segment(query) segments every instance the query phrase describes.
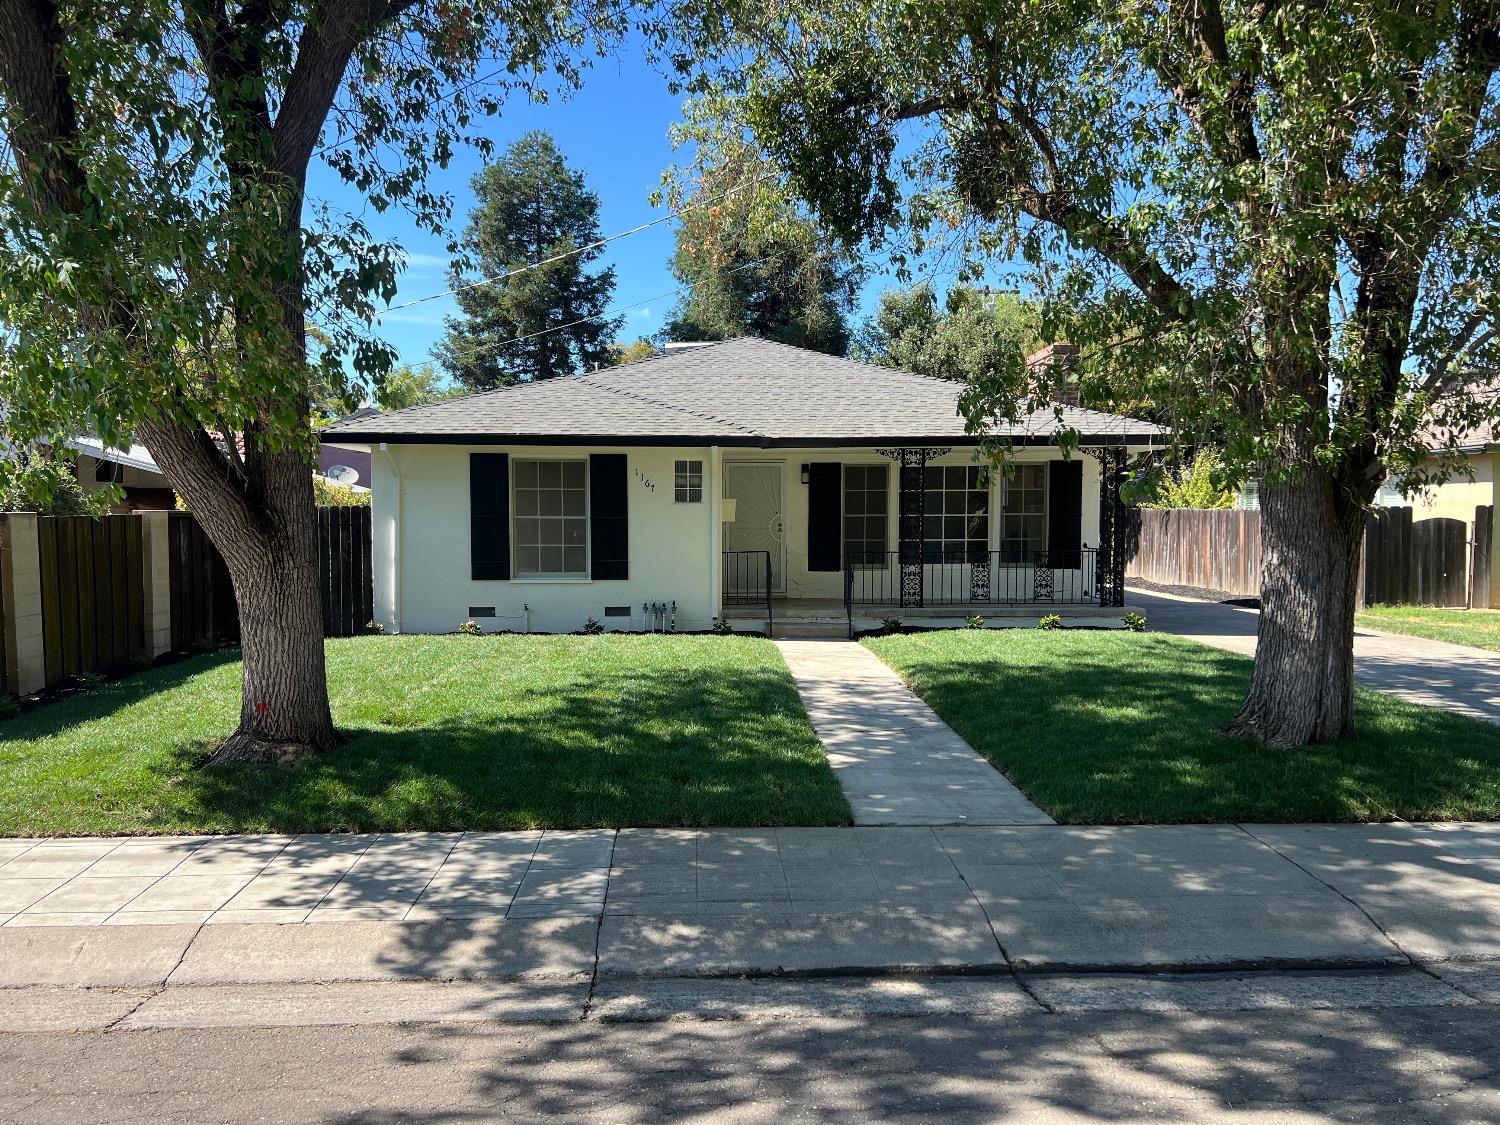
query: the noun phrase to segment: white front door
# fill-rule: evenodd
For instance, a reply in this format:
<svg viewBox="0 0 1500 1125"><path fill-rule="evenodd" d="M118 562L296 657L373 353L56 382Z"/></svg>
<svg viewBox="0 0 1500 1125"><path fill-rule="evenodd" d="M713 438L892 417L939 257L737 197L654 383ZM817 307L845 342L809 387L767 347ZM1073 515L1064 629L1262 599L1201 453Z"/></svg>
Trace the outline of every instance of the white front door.
<svg viewBox="0 0 1500 1125"><path fill-rule="evenodd" d="M725 569L725 588L728 593L734 586L746 592L764 589L764 567L755 568L749 556L735 556L733 552L770 552L773 592L784 592L784 572L785 554L783 512L783 465L779 463L731 463L723 465L724 498L736 500L736 519L724 524Z"/></svg>

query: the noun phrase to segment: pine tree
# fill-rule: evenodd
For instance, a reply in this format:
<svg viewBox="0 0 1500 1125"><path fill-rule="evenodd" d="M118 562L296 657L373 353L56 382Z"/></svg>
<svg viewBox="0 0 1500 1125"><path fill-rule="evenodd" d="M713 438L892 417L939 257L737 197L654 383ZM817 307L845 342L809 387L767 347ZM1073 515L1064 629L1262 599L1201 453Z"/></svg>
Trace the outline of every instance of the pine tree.
<svg viewBox="0 0 1500 1125"><path fill-rule="evenodd" d="M602 316L616 286L612 267L589 273L587 267L603 253L600 247L585 248L599 240L598 196L587 188L582 174L569 168L550 134L536 130L523 136L472 180L476 201L462 244L480 279L513 274L501 281L482 281L456 293L462 316L447 318L448 333L439 348L439 359L455 379L473 391L572 374L611 362L610 343L621 322ZM455 287L470 283L457 273L450 278Z"/></svg>

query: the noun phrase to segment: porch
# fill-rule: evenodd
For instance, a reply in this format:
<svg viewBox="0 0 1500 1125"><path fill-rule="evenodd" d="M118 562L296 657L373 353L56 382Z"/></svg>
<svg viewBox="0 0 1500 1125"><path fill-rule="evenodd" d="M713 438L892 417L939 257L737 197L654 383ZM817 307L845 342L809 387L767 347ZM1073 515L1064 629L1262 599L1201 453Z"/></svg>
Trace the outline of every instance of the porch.
<svg viewBox="0 0 1500 1125"><path fill-rule="evenodd" d="M936 627L961 624L976 615L997 626L1055 614L1077 619L1119 619L1123 613L1124 513L1120 497L1126 451L1110 445L1060 459L1039 448L1023 453L1013 474L993 478L969 460L950 456L951 450L913 447L841 452L839 461L805 462L799 467L768 461L725 463L722 494L726 509L719 589L721 616L784 635L799 625L826 632L835 622L848 636L892 618ZM805 489L785 488L795 471Z"/></svg>

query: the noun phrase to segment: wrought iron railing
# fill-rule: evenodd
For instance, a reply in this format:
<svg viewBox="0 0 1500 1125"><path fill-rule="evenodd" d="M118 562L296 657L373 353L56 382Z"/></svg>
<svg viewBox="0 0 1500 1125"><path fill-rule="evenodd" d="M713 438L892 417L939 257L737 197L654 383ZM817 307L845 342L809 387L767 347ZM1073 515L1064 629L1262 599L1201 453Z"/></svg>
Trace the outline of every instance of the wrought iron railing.
<svg viewBox="0 0 1500 1125"><path fill-rule="evenodd" d="M993 551L964 549L944 550L928 547L919 553L910 550L855 554L846 559L844 576L845 606L852 620L854 606L902 607L1099 604L1100 590L1097 577L1098 549L1086 547L1070 551Z"/></svg>
<svg viewBox="0 0 1500 1125"><path fill-rule="evenodd" d="M723 579L722 600L724 605L755 605L763 603L766 614L768 635L772 632L773 618L773 597L774 577L771 552L764 550L722 551L723 559Z"/></svg>

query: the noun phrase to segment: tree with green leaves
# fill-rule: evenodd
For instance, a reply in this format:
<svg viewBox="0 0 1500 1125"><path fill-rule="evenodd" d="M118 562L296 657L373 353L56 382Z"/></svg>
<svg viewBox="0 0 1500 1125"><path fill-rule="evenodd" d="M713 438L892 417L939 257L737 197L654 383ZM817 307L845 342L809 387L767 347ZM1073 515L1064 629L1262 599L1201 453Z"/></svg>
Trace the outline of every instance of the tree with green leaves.
<svg viewBox="0 0 1500 1125"><path fill-rule="evenodd" d="M742 90L753 131L828 226L850 238L884 239L899 230L918 247L939 242L972 262L1008 258L1023 266L1044 301L1043 336L1081 346L1084 382L1132 389L1167 413L1181 441L1216 437L1230 478L1259 477L1263 524L1262 608L1254 677L1229 732L1287 748L1352 735L1352 622L1366 509L1387 473L1429 475L1424 429L1436 421L1453 442L1500 411L1500 397L1474 391L1495 370L1500 241L1500 7L1491 0L1338 0L1312 5L1265 0L1043 0L793 3L775 8L733 0L711 18L682 5L678 61L727 60L710 78ZM1025 373L1017 369L980 382L964 399L973 422L1018 411Z"/></svg>
<svg viewBox="0 0 1500 1125"><path fill-rule="evenodd" d="M449 382L430 364L403 364L394 368L379 382L374 392L375 403L381 411L390 411L447 400L465 394L465 389Z"/></svg>
<svg viewBox="0 0 1500 1125"><path fill-rule="evenodd" d="M993 293L962 284L953 285L940 305L932 286L924 283L905 290L888 290L881 295L878 308L862 327L850 352L855 358L889 367L976 384L993 373L1013 371L1016 358L1030 354L1037 347L1040 324L1040 308L1011 292Z"/></svg>
<svg viewBox="0 0 1500 1125"><path fill-rule="evenodd" d="M399 250L378 241L359 218L308 202L308 169L318 160L362 191L375 211L401 205L430 230L445 226L448 202L426 186L429 169L446 164L459 143L487 144L474 125L511 88L535 89L549 72L576 79L586 23L605 35L612 6L349 0L146 0L124 5L81 4L73 0L0 0L0 116L9 144L0 163L0 395L8 406L7 440L17 445L87 431L116 446L142 441L225 558L238 600L243 652L243 696L238 727L220 749L221 760L284 760L335 742L326 686L313 495L310 399L317 383L338 392L352 375L367 384L389 365L391 353L369 333L376 306L393 295ZM325 342L311 361L306 343L310 321L322 327ZM477 83L479 60L502 59L499 71Z"/></svg>
<svg viewBox="0 0 1500 1125"><path fill-rule="evenodd" d="M777 169L737 125L732 104L714 99L688 105L685 123L675 130L674 143L694 145L693 162L669 170L665 178L665 199L680 214L670 269L685 289L661 334L667 341L704 341L751 335L837 355L845 355L851 339L849 322L861 273L857 259L818 225L785 189Z"/></svg>
<svg viewBox="0 0 1500 1125"><path fill-rule="evenodd" d="M475 201L463 242L478 280L456 272L451 277L462 316L447 318L447 334L437 354L456 381L475 391L578 373L610 362L610 343L621 322L604 315L615 287L614 268L588 269L601 255L597 195L588 189L581 173L569 168L551 136L539 129L523 136L472 179Z"/></svg>
<svg viewBox="0 0 1500 1125"><path fill-rule="evenodd" d="M1233 507L1237 492L1226 480L1219 456L1213 448L1203 447L1194 453L1191 460L1163 474L1151 497L1141 503L1140 507L1164 509L1228 509Z"/></svg>
<svg viewBox="0 0 1500 1125"><path fill-rule="evenodd" d="M611 347L611 364L617 365L635 362L639 360L649 358L658 353L656 347L649 339L639 338L630 344L614 343Z"/></svg>

